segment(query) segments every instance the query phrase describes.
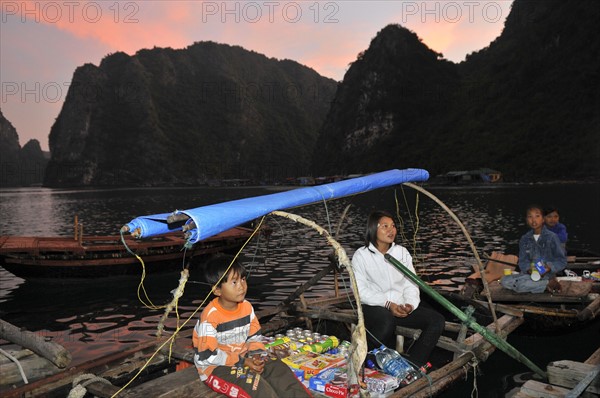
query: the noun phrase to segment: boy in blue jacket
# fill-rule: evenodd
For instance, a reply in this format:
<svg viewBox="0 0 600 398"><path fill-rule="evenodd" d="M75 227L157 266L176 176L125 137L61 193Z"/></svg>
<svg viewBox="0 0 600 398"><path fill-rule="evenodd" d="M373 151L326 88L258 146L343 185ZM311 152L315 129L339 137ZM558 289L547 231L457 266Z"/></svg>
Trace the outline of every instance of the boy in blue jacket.
<svg viewBox="0 0 600 398"><path fill-rule="evenodd" d="M537 205L530 205L527 210L526 223L532 229L522 236L519 243L519 258L518 262L519 274L504 276L501 280L501 285L505 288L520 293L541 293L545 291L553 292L560 291L560 285L555 276L559 272L566 268L566 258L557 235L549 231L544 224L543 209ZM532 265L541 261L543 265L543 274L539 280L532 279Z"/></svg>

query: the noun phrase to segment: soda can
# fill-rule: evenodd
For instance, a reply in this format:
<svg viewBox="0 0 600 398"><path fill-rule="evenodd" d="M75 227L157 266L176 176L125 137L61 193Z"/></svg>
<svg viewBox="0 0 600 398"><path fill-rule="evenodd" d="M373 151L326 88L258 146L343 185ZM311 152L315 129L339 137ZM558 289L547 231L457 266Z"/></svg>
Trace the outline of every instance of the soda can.
<svg viewBox="0 0 600 398"><path fill-rule="evenodd" d="M544 264L542 260L540 260L535 263L535 268L542 277L546 272L546 269Z"/></svg>

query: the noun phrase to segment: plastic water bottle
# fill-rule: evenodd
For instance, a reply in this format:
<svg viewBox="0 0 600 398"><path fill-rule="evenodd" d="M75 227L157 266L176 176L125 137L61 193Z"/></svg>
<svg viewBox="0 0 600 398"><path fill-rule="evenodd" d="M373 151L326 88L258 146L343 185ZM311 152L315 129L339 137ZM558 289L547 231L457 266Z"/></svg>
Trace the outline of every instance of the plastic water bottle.
<svg viewBox="0 0 600 398"><path fill-rule="evenodd" d="M399 382L404 382L406 385L415 380L406 380L410 372L414 370L414 369L398 352L382 345L379 349L374 350L374 355L379 366L384 372L397 378Z"/></svg>

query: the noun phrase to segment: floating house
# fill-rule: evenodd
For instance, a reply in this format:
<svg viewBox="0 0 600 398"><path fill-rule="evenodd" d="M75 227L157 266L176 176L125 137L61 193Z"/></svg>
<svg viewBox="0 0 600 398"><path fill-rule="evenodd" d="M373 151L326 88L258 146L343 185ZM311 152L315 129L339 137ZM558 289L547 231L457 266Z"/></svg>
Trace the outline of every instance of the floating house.
<svg viewBox="0 0 600 398"><path fill-rule="evenodd" d="M462 171L451 171L445 174L436 177L437 182L442 183L460 184L495 183L502 181L502 172L487 168L481 168L481 169Z"/></svg>

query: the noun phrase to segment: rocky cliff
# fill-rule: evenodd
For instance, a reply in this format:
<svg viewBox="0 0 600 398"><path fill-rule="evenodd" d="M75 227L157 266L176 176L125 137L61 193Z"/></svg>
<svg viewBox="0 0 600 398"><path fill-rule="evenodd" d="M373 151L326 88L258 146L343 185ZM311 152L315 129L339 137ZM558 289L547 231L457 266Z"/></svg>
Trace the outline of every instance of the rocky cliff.
<svg viewBox="0 0 600 398"><path fill-rule="evenodd" d="M486 48L470 55L460 64L451 63L422 43L414 33L398 25L390 25L381 30L364 53L352 64L339 87L335 100L321 130L314 158L314 173L319 174L370 172L389 168L422 167L434 174L454 170L489 167L503 171L508 180L527 180L600 177L600 147L597 139L600 135L600 109L597 89L600 85L600 37L595 32L596 21L600 18L600 4L593 1L565 2L558 0L547 1L515 0L501 35Z"/></svg>
<svg viewBox="0 0 600 398"><path fill-rule="evenodd" d="M73 186L202 184L213 179L246 178L261 181L301 175L308 171L318 132L334 94L337 83L321 76L311 69L289 60L276 60L238 47L202 41L182 50L159 48L140 51L133 56L117 53L105 57L99 66L83 65L75 71L65 103L50 133L49 141L52 157L46 173L45 184L49 186Z"/></svg>
<svg viewBox="0 0 600 398"><path fill-rule="evenodd" d="M42 183L46 165L48 161L41 148L38 140L30 140L21 148L18 134L11 122L7 120L0 109L0 187L28 186L41 184Z"/></svg>

